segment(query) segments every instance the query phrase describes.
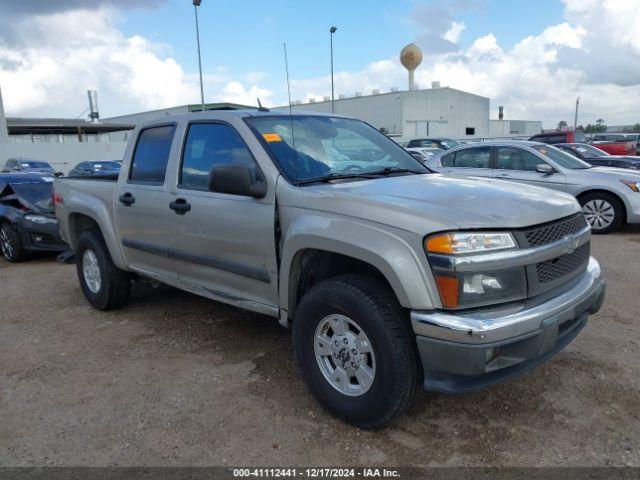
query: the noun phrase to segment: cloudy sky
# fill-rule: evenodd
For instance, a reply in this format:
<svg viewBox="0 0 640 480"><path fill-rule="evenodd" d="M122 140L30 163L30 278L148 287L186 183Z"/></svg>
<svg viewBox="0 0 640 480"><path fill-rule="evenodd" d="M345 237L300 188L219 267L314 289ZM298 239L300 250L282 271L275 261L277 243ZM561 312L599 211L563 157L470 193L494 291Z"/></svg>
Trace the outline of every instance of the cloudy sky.
<svg viewBox="0 0 640 480"><path fill-rule="evenodd" d="M329 26L339 27L334 37L336 82L336 95L406 87L406 73L398 62L398 51L410 41L419 44L426 55L416 74L418 85L426 87L433 81L491 98L492 117L497 116L497 105L504 105L507 118L542 120L547 128L564 119L572 123L576 95L581 97L580 124L592 123L601 116L609 125L640 122L640 0L408 0L352 2L341 0L204 0L199 11L206 101L230 101L255 105L258 96L266 106L287 103L282 44L287 42L293 100L330 95L329 58ZM102 117L199 101L193 8L189 0L0 0L0 81L7 115L78 117L87 107L86 89L98 89Z"/></svg>

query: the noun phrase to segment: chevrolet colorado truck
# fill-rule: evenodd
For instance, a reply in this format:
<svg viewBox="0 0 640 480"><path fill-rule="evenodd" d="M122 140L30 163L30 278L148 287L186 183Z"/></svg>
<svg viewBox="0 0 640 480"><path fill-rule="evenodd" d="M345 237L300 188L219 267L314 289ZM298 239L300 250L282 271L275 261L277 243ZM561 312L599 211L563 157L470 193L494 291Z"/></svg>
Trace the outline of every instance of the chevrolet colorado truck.
<svg viewBox="0 0 640 480"><path fill-rule="evenodd" d="M126 301L132 280L148 279L273 317L293 332L294 350L301 375L314 396L332 412L352 424L365 428L382 428L407 409L422 388L443 392L468 392L519 375L553 356L573 340L604 301L605 285L598 262L590 256L590 229L576 200L565 193L485 179L455 178L430 172L400 146L363 121L331 115L261 111L198 112L138 125L128 146L118 178L58 178L54 184L55 206L63 237L76 251L79 284L90 305L102 310L118 308Z"/></svg>

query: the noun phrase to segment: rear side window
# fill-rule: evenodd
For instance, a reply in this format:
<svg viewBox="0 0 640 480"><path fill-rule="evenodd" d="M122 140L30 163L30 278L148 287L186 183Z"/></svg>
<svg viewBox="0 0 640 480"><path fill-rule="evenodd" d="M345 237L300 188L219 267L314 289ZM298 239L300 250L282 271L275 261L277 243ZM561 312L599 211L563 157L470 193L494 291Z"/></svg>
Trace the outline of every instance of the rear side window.
<svg viewBox="0 0 640 480"><path fill-rule="evenodd" d="M175 125L169 125L165 126L153 127L145 129L140 133L134 154L129 178L131 182L159 184L164 183L167 165L175 129Z"/></svg>
<svg viewBox="0 0 640 480"><path fill-rule="evenodd" d="M491 154L491 147L479 147L477 148L471 148L457 151L455 156L454 167L459 168L490 168Z"/></svg>
<svg viewBox="0 0 640 480"><path fill-rule="evenodd" d="M455 152L443 156L441 159L441 163L442 167L453 167L454 164Z"/></svg>
<svg viewBox="0 0 640 480"><path fill-rule="evenodd" d="M255 178L256 166L254 159L237 131L229 125L218 123L202 124L190 124L183 154L183 158L180 179L180 187L202 190L208 190L208 181L209 173L215 166L234 164L246 165L250 168Z"/></svg>

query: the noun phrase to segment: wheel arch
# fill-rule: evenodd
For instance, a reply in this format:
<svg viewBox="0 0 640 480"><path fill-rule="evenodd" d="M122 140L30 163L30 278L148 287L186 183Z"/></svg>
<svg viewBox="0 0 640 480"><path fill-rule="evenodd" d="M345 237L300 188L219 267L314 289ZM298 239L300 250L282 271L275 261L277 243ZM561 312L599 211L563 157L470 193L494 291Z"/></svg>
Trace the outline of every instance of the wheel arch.
<svg viewBox="0 0 640 480"><path fill-rule="evenodd" d="M68 220L69 244L75 250L78 240L83 232L93 230L99 232L103 238L115 265L122 269L125 269L125 262L120 250L117 246L117 242L115 238L114 233L107 228L95 217L86 213L74 211L68 215Z"/></svg>

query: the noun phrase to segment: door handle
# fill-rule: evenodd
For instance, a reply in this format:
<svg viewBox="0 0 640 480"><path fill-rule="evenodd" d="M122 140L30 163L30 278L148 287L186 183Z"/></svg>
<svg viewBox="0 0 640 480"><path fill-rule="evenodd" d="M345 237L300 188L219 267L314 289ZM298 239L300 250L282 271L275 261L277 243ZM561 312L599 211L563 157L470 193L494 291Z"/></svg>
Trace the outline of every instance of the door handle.
<svg viewBox="0 0 640 480"><path fill-rule="evenodd" d="M119 200L124 206L128 207L135 203L135 198L131 193L127 192L119 196Z"/></svg>
<svg viewBox="0 0 640 480"><path fill-rule="evenodd" d="M181 215L185 214L191 210L191 205L183 198L178 198L174 201L170 202L169 207L170 209L174 210L176 214Z"/></svg>

